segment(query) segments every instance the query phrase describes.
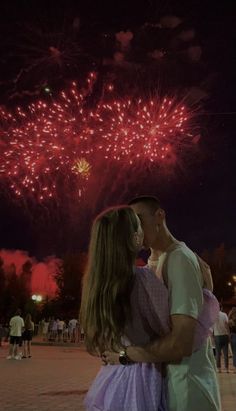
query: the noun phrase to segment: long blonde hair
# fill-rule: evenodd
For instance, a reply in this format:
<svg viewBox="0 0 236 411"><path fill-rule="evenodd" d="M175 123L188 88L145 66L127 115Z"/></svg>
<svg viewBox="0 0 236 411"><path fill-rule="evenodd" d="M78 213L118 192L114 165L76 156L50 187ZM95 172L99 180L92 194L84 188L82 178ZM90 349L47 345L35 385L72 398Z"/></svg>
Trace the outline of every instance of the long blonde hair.
<svg viewBox="0 0 236 411"><path fill-rule="evenodd" d="M32 314L28 313L25 318L25 329L27 330L31 330L32 328L32 324L31 315Z"/></svg>
<svg viewBox="0 0 236 411"><path fill-rule="evenodd" d="M134 242L134 234L138 229L138 223L136 215L130 207L122 206L121 207L111 208L100 214L95 220L92 228L89 252L89 260L83 286L81 312L81 320L85 333L85 341L87 349L90 353L101 352L105 349L114 349L119 345L126 321L130 313L130 295L133 283L133 270L136 253L136 248Z"/></svg>

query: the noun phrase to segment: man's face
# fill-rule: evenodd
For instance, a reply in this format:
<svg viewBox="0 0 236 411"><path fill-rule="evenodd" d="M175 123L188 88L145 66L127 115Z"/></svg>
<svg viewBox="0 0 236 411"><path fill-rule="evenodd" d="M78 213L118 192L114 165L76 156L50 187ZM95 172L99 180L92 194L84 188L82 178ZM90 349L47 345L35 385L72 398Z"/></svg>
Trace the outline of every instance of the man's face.
<svg viewBox="0 0 236 411"><path fill-rule="evenodd" d="M158 238L157 222L156 217L156 213L152 212L144 203L138 203L131 205L131 206L134 211L138 216L140 220L144 234L144 239L143 244L145 248L157 248Z"/></svg>
<svg viewBox="0 0 236 411"><path fill-rule="evenodd" d="M143 248L144 236L144 234L141 223L140 219L136 214L138 225L138 227L136 235L138 250L139 251Z"/></svg>

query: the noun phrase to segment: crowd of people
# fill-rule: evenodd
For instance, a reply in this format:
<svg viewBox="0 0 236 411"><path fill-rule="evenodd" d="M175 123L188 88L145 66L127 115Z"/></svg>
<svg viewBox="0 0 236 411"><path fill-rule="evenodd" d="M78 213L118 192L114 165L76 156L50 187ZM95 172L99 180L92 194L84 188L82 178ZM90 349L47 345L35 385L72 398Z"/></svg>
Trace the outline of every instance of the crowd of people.
<svg viewBox="0 0 236 411"><path fill-rule="evenodd" d="M62 319L57 318L56 320L52 317L48 319L42 319L36 326L33 321L30 313L26 314L24 318L22 316L21 310L17 309L14 316L10 320L8 324L3 321L0 321L0 348L5 343L9 344L9 352L7 358L8 360L12 359L19 360L32 357L31 350L31 344L34 334L38 337L42 337L43 341L71 343L79 343L84 341L84 332L77 319L73 318L67 321Z"/></svg>
<svg viewBox="0 0 236 411"><path fill-rule="evenodd" d="M67 342L76 343L83 342L84 338L84 331L79 322L78 319L74 318L67 320L60 318L54 319L56 318L52 317L48 319L42 319L39 323L39 328L38 333L43 336L43 341L50 341Z"/></svg>
<svg viewBox="0 0 236 411"><path fill-rule="evenodd" d="M233 372L236 373L236 307L232 308L227 315L222 306L221 307L218 317L212 329L212 343L214 354L216 358L216 363L218 372L222 372L221 360L222 354L224 361L224 368L226 372L230 372L229 359L232 356ZM65 320L57 318L56 321L53 317L48 319L43 319L38 323L37 335L42 336L43 341L51 341L64 342L79 343L84 341L84 331L77 319ZM24 354L20 350L20 357L22 353L22 358L26 358L28 352L28 357L31 358L31 341L34 334L35 327L30 314L26 314L24 322L20 314L20 310L17 310L16 315L10 321L9 326L2 321L0 323L0 348L4 342L19 341L19 348L24 347ZM20 323L21 335L16 335L20 333L16 329L18 322ZM15 352L16 356L11 354L11 358L18 356Z"/></svg>
<svg viewBox="0 0 236 411"><path fill-rule="evenodd" d="M17 309L15 314L10 320L8 329L2 327L3 331L4 338L9 340L9 352L7 358L8 360L12 359L19 360L29 358L31 358L31 343L34 331L34 323L29 312L25 317L25 319L22 318L20 309Z"/></svg>

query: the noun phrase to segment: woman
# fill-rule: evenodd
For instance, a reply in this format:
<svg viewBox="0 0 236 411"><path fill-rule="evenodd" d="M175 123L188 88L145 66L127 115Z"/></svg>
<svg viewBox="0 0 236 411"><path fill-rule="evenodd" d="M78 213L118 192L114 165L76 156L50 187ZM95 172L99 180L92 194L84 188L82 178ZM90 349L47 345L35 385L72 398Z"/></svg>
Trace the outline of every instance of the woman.
<svg viewBox="0 0 236 411"><path fill-rule="evenodd" d="M229 314L228 318L229 320L230 335L231 341L231 345L233 357L233 361L234 373L236 373L236 307L233 307Z"/></svg>
<svg viewBox="0 0 236 411"><path fill-rule="evenodd" d="M162 335L169 331L168 316L168 295L166 287L152 272L145 268L134 268L136 255L142 245L143 235L139 220L131 208L127 207L111 208L98 216L93 225L90 244L88 268L84 283L82 299L82 324L85 334L85 344L90 353L100 355L106 349L118 350L121 345L126 346L130 344L147 344L155 335ZM86 396L85 403L87 410L138 411L166 411L165 379L162 373L161 364L131 364L126 366L122 365L113 365L103 366Z"/></svg>
<svg viewBox="0 0 236 411"><path fill-rule="evenodd" d="M31 358L31 344L34 328L34 324L31 318L31 314L27 314L25 318L25 324L24 331L22 335L23 345L23 357L21 358Z"/></svg>

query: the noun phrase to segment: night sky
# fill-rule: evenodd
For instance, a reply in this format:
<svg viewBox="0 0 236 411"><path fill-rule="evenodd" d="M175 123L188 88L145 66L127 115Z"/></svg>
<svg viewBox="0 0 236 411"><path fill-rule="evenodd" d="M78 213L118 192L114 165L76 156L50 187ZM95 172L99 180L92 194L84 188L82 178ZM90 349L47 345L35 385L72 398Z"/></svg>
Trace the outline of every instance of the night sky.
<svg viewBox="0 0 236 411"><path fill-rule="evenodd" d="M235 174L236 170L235 117L236 93L235 70L236 11L232 1L137 1L26 1L2 1L0 7L0 104L10 110L19 105L23 107L40 99L48 98L44 89L49 88L53 99L73 80L84 80L90 71L97 72L97 82L93 91L90 104L101 97L104 83L112 82L119 97L138 95L142 97L158 90L159 94L176 94L180 99L187 95L187 101L195 111L193 132L201 136L194 148L184 152L171 170L157 168L122 170L116 165L107 178L102 175L108 171L101 163L96 181L91 186L89 195L78 204L70 204L70 197L39 205L31 199L17 200L8 187L9 183L0 173L0 248L25 250L39 259L53 254L59 256L65 252L86 249L90 224L94 215L106 206L124 202L137 195L152 194L160 197L167 212L167 223L174 235L198 251L207 248L211 249L224 242L227 248L236 246L235 230L236 220L235 216L236 192ZM131 32L133 37L125 47L117 38L119 32ZM6 161L3 144L0 139L0 164Z"/></svg>

